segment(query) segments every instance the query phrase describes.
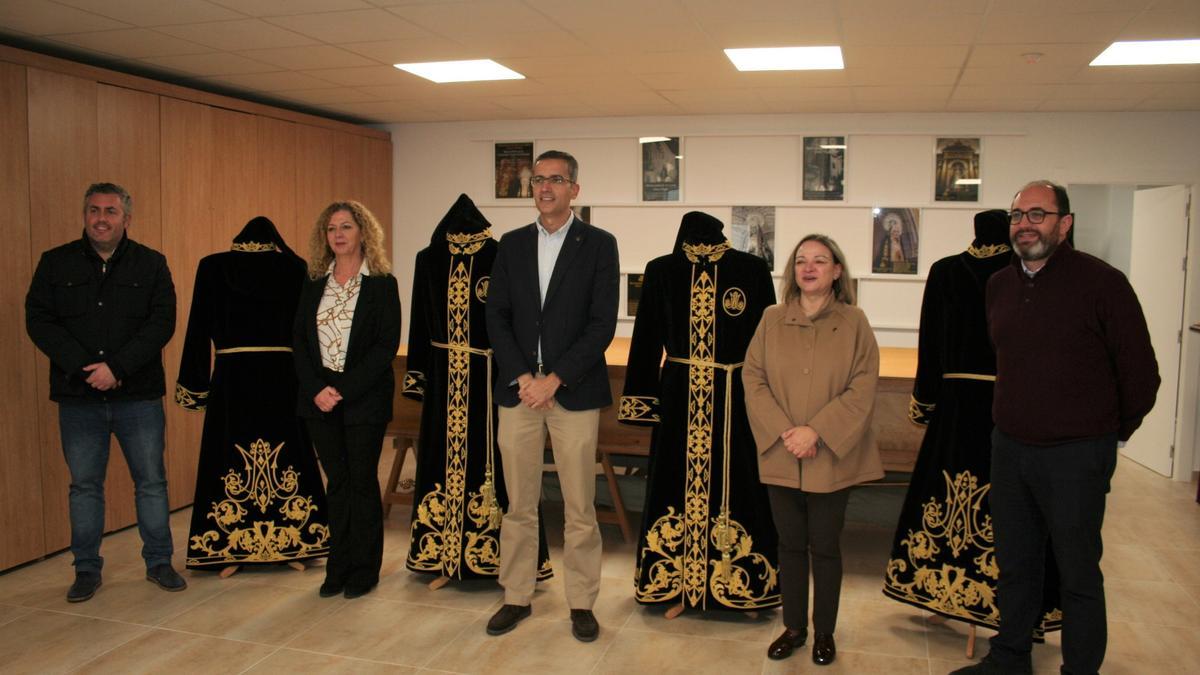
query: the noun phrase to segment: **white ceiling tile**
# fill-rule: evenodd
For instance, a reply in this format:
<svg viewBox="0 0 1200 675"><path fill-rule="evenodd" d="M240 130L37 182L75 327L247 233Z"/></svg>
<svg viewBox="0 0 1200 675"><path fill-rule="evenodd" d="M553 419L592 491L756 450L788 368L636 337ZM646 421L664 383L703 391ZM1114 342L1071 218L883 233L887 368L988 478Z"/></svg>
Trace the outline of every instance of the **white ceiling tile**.
<svg viewBox="0 0 1200 675"><path fill-rule="evenodd" d="M1009 98L1016 99L1042 99L1054 95L1063 85L1021 84L1009 84L1007 85L960 85L954 89L953 98L960 101L971 100L989 100Z"/></svg>
<svg viewBox="0 0 1200 675"><path fill-rule="evenodd" d="M1177 82L1188 83L1200 82L1200 64L1175 64L1177 65L1144 66L1083 67L1079 70L1076 80L1081 83L1111 83L1115 84L1144 82L1155 83Z"/></svg>
<svg viewBox="0 0 1200 675"><path fill-rule="evenodd" d="M130 28L105 31L58 35L51 37L56 41L78 47L85 48L129 58L207 53L212 52L212 48L145 28Z"/></svg>
<svg viewBox="0 0 1200 675"><path fill-rule="evenodd" d="M586 43L597 49L612 52L632 50L647 52L670 52L703 49L710 49L718 51L722 48L699 28L686 25L673 26L669 29L643 24L609 27L592 27L576 29L572 32Z"/></svg>
<svg viewBox="0 0 1200 675"><path fill-rule="evenodd" d="M429 32L383 9L352 10L265 18L270 23L328 43L346 43L430 37Z"/></svg>
<svg viewBox="0 0 1200 675"><path fill-rule="evenodd" d="M237 74L276 71L277 67L236 54L222 52L208 54L153 57L138 59L138 63L164 67L177 72L199 77L228 74Z"/></svg>
<svg viewBox="0 0 1200 675"><path fill-rule="evenodd" d="M44 35L116 29L130 27L129 23L106 18L97 14L76 9L45 0L26 0L21 2L13 1L0 2L0 25L22 33L33 35Z"/></svg>
<svg viewBox="0 0 1200 675"><path fill-rule="evenodd" d="M568 33L555 31L550 33L504 32L491 35L456 36L459 44L497 60L520 57L535 57L547 59L567 59L577 54L594 53L595 49Z"/></svg>
<svg viewBox="0 0 1200 675"><path fill-rule="evenodd" d="M929 69L911 68L889 68L853 69L849 68L845 71L848 84L858 86L882 86L892 84L933 85L952 85L957 83L961 70L953 68L933 68Z"/></svg>
<svg viewBox="0 0 1200 675"><path fill-rule="evenodd" d="M1048 67L1084 67L1108 45L1104 43L1076 43L1042 44L1020 43L1008 45L988 44L974 46L967 62L967 68L1009 68L1026 64L1031 68ZM1041 54L1035 65L1027 63L1026 54Z"/></svg>
<svg viewBox="0 0 1200 675"><path fill-rule="evenodd" d="M1066 40L1075 43L1101 42L1106 45L1115 39L1124 27L1134 18L1135 14L1130 12L1099 12L1101 13L1061 14L1043 16L1034 21L1024 15L988 15L975 41L981 44L1056 43Z"/></svg>
<svg viewBox="0 0 1200 675"><path fill-rule="evenodd" d="M1065 66L1059 67L1042 65L1030 66L1023 64L1002 68L968 68L963 70L959 83L963 85L1006 84L1051 84L1072 81L1080 71L1081 66Z"/></svg>
<svg viewBox="0 0 1200 675"><path fill-rule="evenodd" d="M1193 39L1200 36L1200 2L1188 8L1166 11L1149 11L1135 17L1121 30L1115 39L1124 40Z"/></svg>
<svg viewBox="0 0 1200 675"><path fill-rule="evenodd" d="M690 24L690 19L683 4L677 0L655 0L649 3L642 0L555 0L551 2L534 2L539 12L551 19L559 26L572 31L601 27L613 30L631 25L659 27L660 32L667 34L681 25Z"/></svg>
<svg viewBox="0 0 1200 675"><path fill-rule="evenodd" d="M56 2L137 26L154 26L244 18L242 14L203 0L56 0Z"/></svg>
<svg viewBox="0 0 1200 675"><path fill-rule="evenodd" d="M203 78L207 81L219 83L253 91L272 92L291 90L320 88L327 86L327 82L298 72L290 71L280 71L278 72L225 75Z"/></svg>
<svg viewBox="0 0 1200 675"><path fill-rule="evenodd" d="M885 102L891 100L908 103L914 101L932 101L942 105L949 97L954 87L946 86L872 86L870 87L853 87L852 91L856 101L860 103L867 102Z"/></svg>
<svg viewBox="0 0 1200 675"><path fill-rule="evenodd" d="M802 23L806 21L819 22L832 19L836 16L834 8L835 2L830 0L761 0L750 3L725 0L682 0L688 14L705 25L731 24L749 19L757 21L773 23Z"/></svg>
<svg viewBox="0 0 1200 675"><path fill-rule="evenodd" d="M837 21L833 18L812 17L801 21L746 21L744 16L739 20L731 22L713 23L701 22L701 28L723 48L802 46L836 45L842 43ZM762 19L756 14L754 19ZM736 2L729 5L736 6Z"/></svg>
<svg viewBox="0 0 1200 675"><path fill-rule="evenodd" d="M387 64L468 59L489 58L487 52L476 47L464 46L447 38L435 37L338 44L343 49L364 56L374 61Z"/></svg>
<svg viewBox="0 0 1200 675"><path fill-rule="evenodd" d="M237 11L245 15L258 17L271 16L284 16L308 13L371 8L373 5L363 0L208 0L211 2Z"/></svg>
<svg viewBox="0 0 1200 675"><path fill-rule="evenodd" d="M1149 98L1142 101L1135 105L1131 110L1142 111L1165 111L1182 110L1191 111L1200 110L1200 97L1189 99L1171 99Z"/></svg>
<svg viewBox="0 0 1200 675"><path fill-rule="evenodd" d="M245 56L271 64L284 69L309 70L334 67L347 67L379 65L371 60L331 45L310 46L246 50L239 53Z"/></svg>
<svg viewBox="0 0 1200 675"><path fill-rule="evenodd" d="M843 47L843 54L846 68L886 68L893 69L898 67L919 68L959 68L965 64L970 47L965 44L892 45L870 44Z"/></svg>
<svg viewBox="0 0 1200 675"><path fill-rule="evenodd" d="M843 45L924 45L971 44L983 19L981 14L941 14L937 15L912 15L890 16L884 21L878 16L842 19Z"/></svg>
<svg viewBox="0 0 1200 675"><path fill-rule="evenodd" d="M269 48L301 46L319 44L316 40L279 27L258 19L241 19L232 21L210 22L158 27L156 31L220 50L233 51L252 46L256 48Z"/></svg>
<svg viewBox="0 0 1200 675"><path fill-rule="evenodd" d="M773 103L790 103L803 104L819 101L844 106L853 103L853 98L850 87L811 87L809 88L764 88L755 90L756 95L763 101Z"/></svg>
<svg viewBox="0 0 1200 675"><path fill-rule="evenodd" d="M377 66L345 68L308 70L304 72L327 82L344 86L401 85L414 82L412 76L391 66L377 65Z"/></svg>
<svg viewBox="0 0 1200 675"><path fill-rule="evenodd" d="M526 33L550 33L558 30L557 26L543 15L518 0L490 0L486 1L473 1L419 4L390 7L388 11L432 32L442 34L449 32L462 36L487 36L509 32Z"/></svg>
<svg viewBox="0 0 1200 675"><path fill-rule="evenodd" d="M1134 110L1140 100L1132 99L1065 99L1053 97L1045 100L1038 106L1037 110L1043 112L1117 112Z"/></svg>
<svg viewBox="0 0 1200 675"><path fill-rule="evenodd" d="M1011 99L1003 98L984 100L958 100L953 98L946 104L946 110L952 112L1025 112L1036 111L1041 99Z"/></svg>

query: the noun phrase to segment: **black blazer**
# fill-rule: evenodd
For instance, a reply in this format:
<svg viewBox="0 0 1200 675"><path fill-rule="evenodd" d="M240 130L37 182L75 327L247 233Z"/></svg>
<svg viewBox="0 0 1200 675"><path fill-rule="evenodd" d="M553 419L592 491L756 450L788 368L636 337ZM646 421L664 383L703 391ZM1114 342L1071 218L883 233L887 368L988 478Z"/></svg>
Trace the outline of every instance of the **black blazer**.
<svg viewBox="0 0 1200 675"><path fill-rule="evenodd" d="M389 274L382 276L370 276L363 278L350 332L344 372L332 374L323 368L315 318L329 275L305 282L301 295L293 327L293 344L295 365L299 384L297 415L311 419L323 419L328 416L317 408L313 399L326 385L333 385L344 397L337 407L342 409L344 424L373 424L390 422L392 415L392 401L395 387L392 363L400 343L401 311L396 278Z"/></svg>
<svg viewBox="0 0 1200 675"><path fill-rule="evenodd" d="M614 236L576 218L570 227L552 273L545 302L541 303L537 262L537 224L530 224L502 236L492 271L486 311L488 332L498 366L495 394L498 403L509 408L519 404L518 389L513 383L520 374L537 372L538 343L541 339L543 372L556 374L564 383L556 395L557 403L570 410L586 410L608 406L612 400L604 353L614 337L617 316L619 280L618 246Z"/></svg>

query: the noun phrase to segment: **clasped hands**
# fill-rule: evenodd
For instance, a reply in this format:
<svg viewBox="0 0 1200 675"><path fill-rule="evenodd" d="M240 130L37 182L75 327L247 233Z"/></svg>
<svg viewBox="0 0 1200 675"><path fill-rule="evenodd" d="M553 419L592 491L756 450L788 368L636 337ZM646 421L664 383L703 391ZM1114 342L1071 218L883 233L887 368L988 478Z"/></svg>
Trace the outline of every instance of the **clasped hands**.
<svg viewBox="0 0 1200 675"><path fill-rule="evenodd" d="M99 391L108 391L119 387L121 383L112 372L108 365L103 361L83 366L83 370L88 373L86 383Z"/></svg>
<svg viewBox="0 0 1200 675"><path fill-rule="evenodd" d="M809 426L803 425L790 428L784 431L780 437L786 449L798 459L803 459L815 457L820 443L820 437L817 431Z"/></svg>
<svg viewBox="0 0 1200 675"><path fill-rule="evenodd" d="M331 412L334 408L342 399L342 395L333 386L326 386L315 396L313 400L318 409L325 413Z"/></svg>
<svg viewBox="0 0 1200 675"><path fill-rule="evenodd" d="M523 404L534 410L551 410L555 404L554 396L563 382L554 372L547 375L541 374L534 375L527 373L519 376L517 380L520 400Z"/></svg>

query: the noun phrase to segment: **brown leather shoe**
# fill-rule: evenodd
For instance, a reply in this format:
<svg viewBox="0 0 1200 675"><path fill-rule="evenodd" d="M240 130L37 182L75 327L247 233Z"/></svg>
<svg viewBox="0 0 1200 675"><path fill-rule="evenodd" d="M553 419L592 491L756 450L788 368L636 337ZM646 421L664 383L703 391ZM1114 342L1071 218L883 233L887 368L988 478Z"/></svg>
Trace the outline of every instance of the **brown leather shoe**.
<svg viewBox="0 0 1200 675"><path fill-rule="evenodd" d="M787 629L774 641L768 647L768 658L775 660L779 660L787 658L795 651L793 650L804 646L807 636L807 631L794 631L791 629Z"/></svg>
<svg viewBox="0 0 1200 675"><path fill-rule="evenodd" d="M531 615L531 605L522 606L505 604L492 616L487 625L486 632L490 635L500 635L509 632L522 620Z"/></svg>
<svg viewBox="0 0 1200 675"><path fill-rule="evenodd" d="M829 665L835 660L836 654L836 648L833 636L832 634L816 633L812 653L812 659L815 664L820 665Z"/></svg>

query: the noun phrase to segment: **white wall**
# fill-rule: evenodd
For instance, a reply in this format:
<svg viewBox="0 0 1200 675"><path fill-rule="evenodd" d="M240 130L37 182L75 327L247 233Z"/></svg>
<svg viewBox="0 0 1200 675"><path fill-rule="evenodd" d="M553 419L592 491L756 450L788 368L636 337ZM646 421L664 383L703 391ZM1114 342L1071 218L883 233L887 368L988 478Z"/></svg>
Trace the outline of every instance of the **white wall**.
<svg viewBox="0 0 1200 675"><path fill-rule="evenodd" d="M648 260L669 251L682 214L693 209L708 211L728 224L732 205L776 205L776 273L793 243L809 231L824 231L841 243L860 282L863 303L883 345L915 345L923 276L935 259L963 250L971 238L973 212L987 208L1007 208L1014 191L1030 179L1047 178L1068 184L1173 184L1200 185L1200 112L1165 113L1010 113L705 116L648 118L642 117L401 124L386 127L393 133L395 266L405 302L410 296L413 254L427 244L433 228L461 191L470 195L493 224L496 235L532 221L535 211L527 201L492 199L493 142L534 141L535 153L552 148L570 151L580 160L580 204L592 205L592 221L619 237L622 271L639 272ZM918 280L864 274L870 263L870 208L877 205L922 208ZM978 204L933 202L934 138L955 136L982 138L981 196ZM844 202L801 201L801 137L806 136L847 135L846 198ZM679 136L683 138L682 203L669 204L639 203L639 135ZM1197 375L1200 370L1200 333L1190 332L1185 336L1176 475L1189 474L1193 466L1192 439L1196 437ZM1184 315L1187 325L1200 321L1200 274L1191 274ZM1198 197L1193 199L1191 249L1200 252ZM628 335L632 324L622 322L618 333Z"/></svg>

